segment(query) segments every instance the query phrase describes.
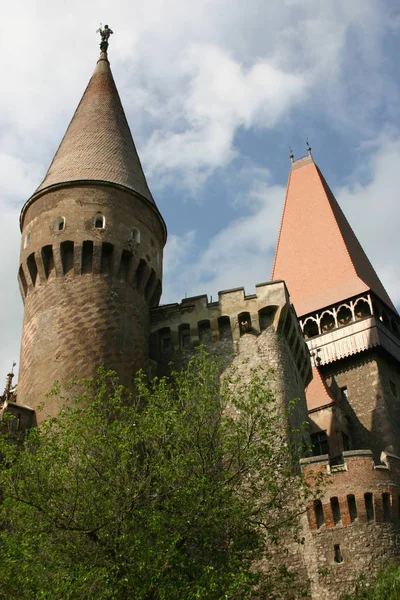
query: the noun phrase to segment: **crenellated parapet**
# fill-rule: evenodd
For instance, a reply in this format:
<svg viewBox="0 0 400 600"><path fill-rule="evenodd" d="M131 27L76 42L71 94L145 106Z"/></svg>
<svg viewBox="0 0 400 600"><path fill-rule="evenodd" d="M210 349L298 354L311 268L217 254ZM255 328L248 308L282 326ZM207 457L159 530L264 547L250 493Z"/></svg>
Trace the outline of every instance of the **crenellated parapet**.
<svg viewBox="0 0 400 600"><path fill-rule="evenodd" d="M322 474L328 477L323 497L308 512L310 528L315 531L337 527L343 528L355 524L394 522L400 524L400 506L399 502L400 482L400 457L390 453L382 453L380 464L374 461L372 450L352 450L343 452L343 464L331 465L328 455L315 456L301 460L301 465L304 473Z"/></svg>
<svg viewBox="0 0 400 600"><path fill-rule="evenodd" d="M125 283L129 286L142 292L150 308L158 305L162 290L160 275L139 252L137 244L132 243L123 247L119 247L113 243L87 239L76 243L72 240L68 239L51 244L47 244L36 251L27 255L19 270L18 277L22 297L24 302L28 293L38 287L56 278L70 278L84 276L105 276Z"/></svg>
<svg viewBox="0 0 400 600"><path fill-rule="evenodd" d="M285 338L293 360L305 385L309 382L311 375L308 349L304 339L284 282L278 282L257 284L255 294L246 295L243 287L219 292L217 301L209 301L207 295L187 298L180 303L166 305L153 309L151 313L151 357L157 361L167 360L173 352L190 348L203 343L215 345L231 343L234 354L238 352L239 340L247 334L258 335L271 327Z"/></svg>

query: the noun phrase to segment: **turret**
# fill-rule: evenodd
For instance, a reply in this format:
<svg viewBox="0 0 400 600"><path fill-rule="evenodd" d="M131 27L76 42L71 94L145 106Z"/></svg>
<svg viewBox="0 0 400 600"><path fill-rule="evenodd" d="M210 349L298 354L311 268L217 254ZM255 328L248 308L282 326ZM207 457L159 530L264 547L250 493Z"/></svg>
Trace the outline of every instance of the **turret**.
<svg viewBox="0 0 400 600"><path fill-rule="evenodd" d="M129 385L136 371L147 366L148 358L150 309L158 305L161 294L163 249L166 239L166 227L148 187L112 75L107 53L108 43L103 38L100 56L93 75L42 183L23 207L20 220L22 235L19 281L24 304L24 322L22 338L18 392L19 402L36 408L39 403L45 402L45 408L38 416L39 421L48 415L56 414L59 409L54 399L45 399L55 380L66 382L73 378L92 377L100 365L117 370L123 384Z"/></svg>

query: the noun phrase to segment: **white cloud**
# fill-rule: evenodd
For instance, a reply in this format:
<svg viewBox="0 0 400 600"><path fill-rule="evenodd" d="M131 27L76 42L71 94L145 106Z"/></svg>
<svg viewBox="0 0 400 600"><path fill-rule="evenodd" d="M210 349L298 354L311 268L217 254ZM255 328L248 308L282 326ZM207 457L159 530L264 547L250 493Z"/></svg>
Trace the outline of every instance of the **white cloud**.
<svg viewBox="0 0 400 600"><path fill-rule="evenodd" d="M176 102L169 106L170 115L166 115L164 124L154 132L144 148L143 157L151 175L166 176L168 181L178 170L181 183L185 183L192 189L198 187L213 170L227 165L237 153L233 143L235 133L239 127L254 127L271 128L295 104L304 99L305 77L284 72L265 62L257 62L246 70L226 52L213 45L190 45L179 64L182 79L187 81L187 94L176 97Z"/></svg>
<svg viewBox="0 0 400 600"><path fill-rule="evenodd" d="M375 141L369 160L362 170L353 177L348 185L338 190L336 195L339 202L362 245L393 301L396 305L400 306L400 275L398 267L398 256L400 256L400 239L399 230L400 210L398 184L398 172L400 161L400 138L397 133L383 135Z"/></svg>

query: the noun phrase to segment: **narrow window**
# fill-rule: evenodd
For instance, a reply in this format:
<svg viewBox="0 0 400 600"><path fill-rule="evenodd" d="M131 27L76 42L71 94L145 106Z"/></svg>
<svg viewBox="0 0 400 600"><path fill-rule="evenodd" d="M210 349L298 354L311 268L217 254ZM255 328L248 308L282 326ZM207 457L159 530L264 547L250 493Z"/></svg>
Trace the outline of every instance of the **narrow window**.
<svg viewBox="0 0 400 600"><path fill-rule="evenodd" d="M366 512L367 516L367 521L370 522L374 521L375 515L374 511L373 494L371 493L365 493L364 495Z"/></svg>
<svg viewBox="0 0 400 600"><path fill-rule="evenodd" d="M228 316L222 316L218 318L218 326L220 338L220 340L228 340L232 339L232 334L230 321L230 317Z"/></svg>
<svg viewBox="0 0 400 600"><path fill-rule="evenodd" d="M259 310L259 316L260 330L262 331L267 329L272 324L277 310L277 306L269 306Z"/></svg>
<svg viewBox="0 0 400 600"><path fill-rule="evenodd" d="M244 312L238 315L238 316L240 331L240 335L242 335L249 332L250 331L252 326L251 323L250 313L246 312Z"/></svg>
<svg viewBox="0 0 400 600"><path fill-rule="evenodd" d="M146 301L149 302L151 298L151 295L154 290L157 278L155 271L152 268L150 276L145 287L144 293L145 295Z"/></svg>
<svg viewBox="0 0 400 600"><path fill-rule="evenodd" d="M112 270L113 256L114 246L109 243L102 243L101 264L101 273L107 274L111 274Z"/></svg>
<svg viewBox="0 0 400 600"><path fill-rule="evenodd" d="M65 228L65 218L61 216L57 218L56 218L53 224L53 228L54 232L59 232L64 230Z"/></svg>
<svg viewBox="0 0 400 600"><path fill-rule="evenodd" d="M93 242L89 240L83 242L82 247L82 274L92 273L93 267Z"/></svg>
<svg viewBox="0 0 400 600"><path fill-rule="evenodd" d="M48 279L54 268L54 259L53 255L52 246L50 245L45 245L41 250L41 255L45 273L46 279Z"/></svg>
<svg viewBox="0 0 400 600"><path fill-rule="evenodd" d="M325 431L321 431L310 435L311 439L313 455L316 456L324 455L329 453L329 448L327 435Z"/></svg>
<svg viewBox="0 0 400 600"><path fill-rule="evenodd" d="M199 338L202 343L210 341L211 337L210 321L208 320L203 320L198 323L198 326Z"/></svg>
<svg viewBox="0 0 400 600"><path fill-rule="evenodd" d="M153 293L150 301L150 305L152 308L158 306L161 297L162 291L162 286L160 280L158 280L154 293Z"/></svg>
<svg viewBox="0 0 400 600"><path fill-rule="evenodd" d="M335 526L341 523L341 516L339 502L337 497L332 497L330 500L332 513Z"/></svg>
<svg viewBox="0 0 400 600"><path fill-rule="evenodd" d="M33 285L35 285L38 271L34 253L33 253L28 256L27 260L27 264Z"/></svg>
<svg viewBox="0 0 400 600"><path fill-rule="evenodd" d="M159 332L160 350L161 354L169 354L172 350L172 344L171 333L170 328L166 327L159 330Z"/></svg>
<svg viewBox="0 0 400 600"><path fill-rule="evenodd" d="M188 324L183 324L179 326L179 327L180 346L183 348L187 348L191 346L190 325Z"/></svg>
<svg viewBox="0 0 400 600"><path fill-rule="evenodd" d="M350 521L353 522L357 519L357 509L355 497L355 496L351 494L347 496L348 509L349 511Z"/></svg>
<svg viewBox="0 0 400 600"><path fill-rule="evenodd" d="M135 280L136 278L136 287L138 287L142 284L146 269L146 261L143 259L141 259L138 266L136 273Z"/></svg>
<svg viewBox="0 0 400 600"><path fill-rule="evenodd" d="M94 227L97 229L104 229L105 227L105 218L102 214L98 214L95 216L94 223Z"/></svg>
<svg viewBox="0 0 400 600"><path fill-rule="evenodd" d="M21 264L19 271L19 279L22 289L24 298L26 296L28 287L27 288L27 283L23 269Z"/></svg>
<svg viewBox="0 0 400 600"><path fill-rule="evenodd" d="M74 262L74 242L70 241L66 241L61 243L60 248L62 262L64 275L73 270Z"/></svg>
<svg viewBox="0 0 400 600"><path fill-rule="evenodd" d="M343 558L341 552L340 546L339 544L335 544L334 547L334 561L337 563L343 563Z"/></svg>
<svg viewBox="0 0 400 600"><path fill-rule="evenodd" d="M119 271L118 275L120 279L127 281L129 276L130 271L132 264L132 253L126 250L123 250L122 252L120 264Z"/></svg>
<svg viewBox="0 0 400 600"><path fill-rule="evenodd" d="M314 504L315 520L316 518L317 527L320 528L325 523L323 509L322 504L320 500L317 500Z"/></svg>
<svg viewBox="0 0 400 600"><path fill-rule="evenodd" d="M382 495L383 511L383 516L384 522L390 522L391 518L391 498L389 493L383 493Z"/></svg>
<svg viewBox="0 0 400 600"><path fill-rule="evenodd" d="M131 233L132 241L136 244L140 244L141 239L141 235L139 229L135 228L133 228Z"/></svg>
<svg viewBox="0 0 400 600"><path fill-rule="evenodd" d="M31 233L27 233L25 236L24 241L24 249L26 249L29 245L31 241Z"/></svg>
<svg viewBox="0 0 400 600"><path fill-rule="evenodd" d="M342 386L344 387L340 387L341 400L346 401L348 400L348 391L347 386Z"/></svg>

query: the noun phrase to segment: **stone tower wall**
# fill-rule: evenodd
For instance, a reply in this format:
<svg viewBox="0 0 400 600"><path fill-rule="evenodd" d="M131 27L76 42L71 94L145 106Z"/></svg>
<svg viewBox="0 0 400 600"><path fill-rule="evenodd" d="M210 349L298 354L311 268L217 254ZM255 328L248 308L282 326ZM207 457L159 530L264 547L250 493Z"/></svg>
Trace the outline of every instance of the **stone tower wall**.
<svg viewBox="0 0 400 600"><path fill-rule="evenodd" d="M400 557L400 519L399 504L400 482L400 458L388 454L382 456L383 464L378 465L374 463L371 451L367 450L344 451L344 465L330 466L328 456L313 457L302 461L302 467L305 472L322 472L328 477L318 514L316 507L311 507L304 524L305 539L304 548L305 559L312 587L312 598L318 600L328 600L339 597L343 593L352 591L360 575L373 575L383 563Z"/></svg>
<svg viewBox="0 0 400 600"><path fill-rule="evenodd" d="M117 370L124 384L129 385L134 372L148 364L149 318L150 308L157 305L161 296L162 256L165 235L161 218L150 203L117 186L94 184L83 184L56 188L40 194L24 208L22 215L22 241L19 282L25 305L20 364L19 402L35 408L40 402L45 402L45 410L38 414L39 422L44 416L56 414L58 409L53 399L45 399L45 394L51 390L55 379L65 383L75 377L92 377L100 365Z"/></svg>
<svg viewBox="0 0 400 600"><path fill-rule="evenodd" d="M400 374L397 363L390 355L379 348L376 348L343 360L334 362L323 367L323 373L332 390L337 396L350 423L351 448L368 448L373 451L375 459L379 460L381 451L388 451L400 455ZM340 388L347 388L347 398L340 398Z"/></svg>
<svg viewBox="0 0 400 600"><path fill-rule="evenodd" d="M256 285L256 294L246 296L243 288L220 292L218 301L209 303L206 296L185 299L181 304L161 306L151 312L151 343L150 356L156 363L158 372L167 373L170 360L178 365L187 360L199 344L204 344L209 352L219 356L227 368L231 366L237 369L243 379L250 376L251 369L257 367L274 370L271 386L279 403L287 407L292 399L300 399L291 417L291 426L298 428L307 420L307 413L304 390L311 377L310 356L284 283L280 282ZM248 324L243 327L243 320Z"/></svg>

